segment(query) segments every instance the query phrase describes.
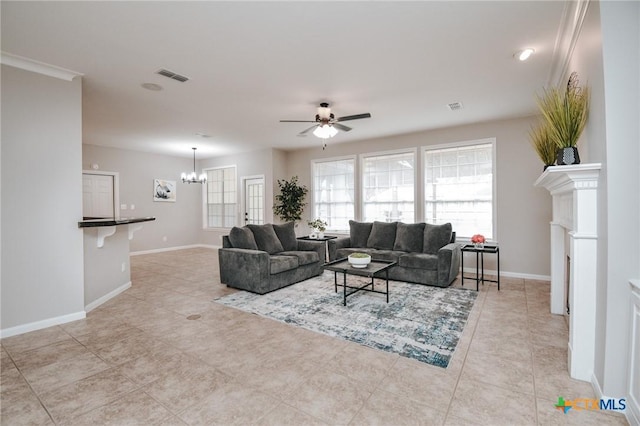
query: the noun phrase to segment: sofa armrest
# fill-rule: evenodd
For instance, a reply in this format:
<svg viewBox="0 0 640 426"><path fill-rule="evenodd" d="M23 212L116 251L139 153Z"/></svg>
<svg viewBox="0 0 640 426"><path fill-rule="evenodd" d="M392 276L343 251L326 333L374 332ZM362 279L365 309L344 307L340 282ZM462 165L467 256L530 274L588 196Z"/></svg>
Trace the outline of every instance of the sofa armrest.
<svg viewBox="0 0 640 426"><path fill-rule="evenodd" d="M335 238L337 239L328 240L328 244L329 260L331 261L336 260L337 253L336 255L338 249L351 247L350 237Z"/></svg>
<svg viewBox="0 0 640 426"><path fill-rule="evenodd" d="M324 241L318 241L298 240L298 251L317 251L319 259L321 263L325 263L326 259L326 247Z"/></svg>
<svg viewBox="0 0 640 426"><path fill-rule="evenodd" d="M460 259L461 255L460 244L456 243L450 243L442 247L438 252L438 285L445 287L449 285L457 276L460 268Z"/></svg>
<svg viewBox="0 0 640 426"><path fill-rule="evenodd" d="M258 280L268 280L270 273L270 257L268 253L264 251L256 250L233 248L220 248L218 251L220 275L221 284L233 284L245 282L250 282Z"/></svg>

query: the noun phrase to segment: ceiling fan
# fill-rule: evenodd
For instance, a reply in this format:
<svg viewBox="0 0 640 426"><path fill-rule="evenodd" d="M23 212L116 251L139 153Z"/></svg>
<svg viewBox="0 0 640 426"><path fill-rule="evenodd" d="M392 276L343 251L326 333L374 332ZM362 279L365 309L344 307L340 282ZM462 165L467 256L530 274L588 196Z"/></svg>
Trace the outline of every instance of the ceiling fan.
<svg viewBox="0 0 640 426"><path fill-rule="evenodd" d="M322 102L318 108L314 121L302 120L279 120L282 122L316 123L315 124L299 133L298 136L306 136L309 132L313 130L313 134L318 137L323 139L327 139L336 135L338 130L347 132L353 129L340 123L346 121L359 119L370 118L372 114L366 113L353 115L335 118L334 114L332 113L328 103Z"/></svg>

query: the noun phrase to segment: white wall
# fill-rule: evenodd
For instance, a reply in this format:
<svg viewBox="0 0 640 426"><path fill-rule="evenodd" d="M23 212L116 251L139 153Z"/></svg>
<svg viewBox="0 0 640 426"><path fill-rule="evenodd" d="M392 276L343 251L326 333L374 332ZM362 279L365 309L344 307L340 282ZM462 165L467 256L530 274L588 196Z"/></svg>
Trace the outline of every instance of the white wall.
<svg viewBox="0 0 640 426"><path fill-rule="evenodd" d="M82 163L85 170L90 169L90 164L97 163L100 170L119 173L120 189L120 204L127 204L128 209L119 211L122 217L141 217L152 216L156 217L156 221L143 223L143 228L135 233L129 249L133 252L193 245L199 242L201 226L201 184L183 184L180 180L180 173L193 170L193 159L178 157L83 144L82 149ZM153 201L153 180L156 178L176 181L176 203ZM130 210L131 203L135 206L135 210Z"/></svg>
<svg viewBox="0 0 640 426"><path fill-rule="evenodd" d="M288 175L299 175L301 183L310 187L310 164L313 159L325 158L397 149L489 138L496 137L496 161L497 189L495 194L497 205L497 228L495 233L501 249L501 271L510 273L548 277L550 273L549 244L549 223L551 219L551 201L547 190L532 187L535 181L543 171L543 165L530 145L528 137L528 131L531 125L537 121L536 116L517 119L504 120L368 140L345 144L329 143L324 152L319 142L317 148L289 152L287 156ZM485 267L495 269L494 261L488 256ZM308 216L309 205L305 211Z"/></svg>
<svg viewBox="0 0 640 426"><path fill-rule="evenodd" d="M594 380L605 396L617 398L626 396L627 364L627 347L629 338L630 298L629 279L640 276L640 208L640 173L638 167L640 156L640 125L638 121L640 114L640 2L591 2L570 63L570 71L578 71L582 83L588 83L592 90L590 114L586 130L579 147L583 162L599 162L603 165L599 183L598 206L598 279L596 316L597 320Z"/></svg>
<svg viewBox="0 0 640 426"><path fill-rule="evenodd" d="M2 237L1 306L0 326L4 337L84 317L83 256L83 235L76 222L82 219L81 104L81 80L65 81L2 65L2 116L1 179Z"/></svg>

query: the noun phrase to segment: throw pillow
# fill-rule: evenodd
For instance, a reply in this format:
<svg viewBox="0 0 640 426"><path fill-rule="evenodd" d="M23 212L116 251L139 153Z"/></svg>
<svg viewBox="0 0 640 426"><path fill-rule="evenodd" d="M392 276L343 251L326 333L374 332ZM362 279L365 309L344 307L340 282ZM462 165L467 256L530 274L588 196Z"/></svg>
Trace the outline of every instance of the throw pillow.
<svg viewBox="0 0 640 426"><path fill-rule="evenodd" d="M396 237L393 250L398 250L400 251L421 253L423 249L424 231L425 223L406 224L399 222L397 226Z"/></svg>
<svg viewBox="0 0 640 426"><path fill-rule="evenodd" d="M274 224L273 228L275 232L283 247L284 251L296 251L298 247L298 243L295 232L294 228L295 226L295 222L289 222L285 224Z"/></svg>
<svg viewBox="0 0 640 426"><path fill-rule="evenodd" d="M367 243L373 224L369 222L358 222L351 220L349 221L350 229L350 239L351 247L358 248L363 248L367 247Z"/></svg>
<svg viewBox="0 0 640 426"><path fill-rule="evenodd" d="M259 250L265 251L270 254L273 254L284 251L283 247L275 232L272 224L257 225L249 224L248 227L252 231Z"/></svg>
<svg viewBox="0 0 640 426"><path fill-rule="evenodd" d="M374 221L371 232L367 241L367 247L383 250L393 250L394 244L396 237L397 222L382 222Z"/></svg>
<svg viewBox="0 0 640 426"><path fill-rule="evenodd" d="M233 227L230 232L228 237L231 244L234 248L258 250L258 247L255 240L254 235L251 230L246 227L238 228L240 227Z"/></svg>
<svg viewBox="0 0 640 426"><path fill-rule="evenodd" d="M452 226L450 222L442 225L425 224L424 236L423 253L433 254L437 254L440 248L446 245L451 241L452 235Z"/></svg>

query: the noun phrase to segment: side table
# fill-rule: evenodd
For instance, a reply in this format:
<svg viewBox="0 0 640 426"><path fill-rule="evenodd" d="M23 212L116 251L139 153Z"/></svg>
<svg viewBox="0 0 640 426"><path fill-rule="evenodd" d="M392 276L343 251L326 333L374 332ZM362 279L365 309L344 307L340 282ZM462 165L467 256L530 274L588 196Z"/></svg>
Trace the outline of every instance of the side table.
<svg viewBox="0 0 640 426"><path fill-rule="evenodd" d="M482 247L477 247L472 244L467 244L461 247L462 256L461 257L461 267L462 271L461 273L462 281L461 283L464 287L464 278L471 279L476 281L476 290L479 291L479 284L481 281L484 285L484 281L497 283L498 291L500 290L500 254L498 245L485 245ZM484 253L492 254L496 254L497 258L497 280L484 279ZM469 276L465 277L464 272L464 253L467 252L476 253L476 273L475 277Z"/></svg>
<svg viewBox="0 0 640 426"><path fill-rule="evenodd" d="M298 240L315 241L321 241L325 242L325 260L328 259L328 250L327 241L338 238L336 237L338 236L327 236L320 238L311 238L308 236L305 236L301 237L297 237Z"/></svg>

